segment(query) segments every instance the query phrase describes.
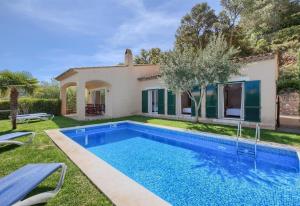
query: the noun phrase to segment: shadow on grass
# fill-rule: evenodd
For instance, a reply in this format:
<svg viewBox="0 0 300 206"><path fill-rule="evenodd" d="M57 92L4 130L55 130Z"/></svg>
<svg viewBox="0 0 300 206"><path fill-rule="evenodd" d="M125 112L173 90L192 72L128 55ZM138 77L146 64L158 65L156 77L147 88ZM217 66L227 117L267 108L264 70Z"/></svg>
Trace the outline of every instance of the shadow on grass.
<svg viewBox="0 0 300 206"><path fill-rule="evenodd" d="M10 130L0 131L0 136L3 135L7 134L8 133L12 133L14 131L12 129L8 129Z"/></svg>
<svg viewBox="0 0 300 206"><path fill-rule="evenodd" d="M9 145L6 145L0 146L0 154L10 150L12 150L18 147L19 147L19 145L13 144Z"/></svg>
<svg viewBox="0 0 300 206"><path fill-rule="evenodd" d="M38 194L51 191L55 189L55 187L41 186L40 186L36 188L26 196L23 200L31 197ZM42 203L38 204L35 204L35 206L42 206L48 204L46 203Z"/></svg>

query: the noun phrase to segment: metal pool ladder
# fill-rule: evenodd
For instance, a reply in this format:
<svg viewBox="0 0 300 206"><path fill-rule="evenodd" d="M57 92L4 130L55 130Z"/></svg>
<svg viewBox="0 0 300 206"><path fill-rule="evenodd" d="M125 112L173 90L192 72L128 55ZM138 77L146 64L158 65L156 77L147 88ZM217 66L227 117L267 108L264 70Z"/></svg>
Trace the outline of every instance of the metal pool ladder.
<svg viewBox="0 0 300 206"><path fill-rule="evenodd" d="M238 124L237 132L236 143L236 149L237 155L246 155L250 156L254 158L256 158L257 152L257 144L259 140L260 142L260 127L258 123L256 125L256 129L254 145L255 146L251 147L245 146L241 144L239 144L239 139L241 136L242 130L242 126L240 121Z"/></svg>

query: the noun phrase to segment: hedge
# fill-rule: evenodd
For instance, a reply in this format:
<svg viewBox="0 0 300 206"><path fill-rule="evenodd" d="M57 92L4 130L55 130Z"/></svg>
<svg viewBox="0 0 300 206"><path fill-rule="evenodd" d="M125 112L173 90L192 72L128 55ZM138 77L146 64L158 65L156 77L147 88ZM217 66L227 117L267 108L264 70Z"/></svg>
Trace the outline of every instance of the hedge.
<svg viewBox="0 0 300 206"><path fill-rule="evenodd" d="M279 80L277 83L277 88L278 92L285 90L289 90L300 91L300 79L295 79L293 80Z"/></svg>
<svg viewBox="0 0 300 206"><path fill-rule="evenodd" d="M22 114L33 113L44 112L49 114L60 115L60 113L61 103L59 99L48 99L28 98L20 98L18 102L19 102L18 114ZM10 108L10 104L8 100L0 100L0 110L9 110ZM0 112L0 119L7 119L10 113L11 112Z"/></svg>

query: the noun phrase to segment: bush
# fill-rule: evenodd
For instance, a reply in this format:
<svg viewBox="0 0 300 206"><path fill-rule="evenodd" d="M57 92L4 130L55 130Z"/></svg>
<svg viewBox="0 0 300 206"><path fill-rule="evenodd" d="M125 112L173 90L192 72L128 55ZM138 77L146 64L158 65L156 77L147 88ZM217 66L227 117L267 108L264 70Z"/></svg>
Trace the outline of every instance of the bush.
<svg viewBox="0 0 300 206"><path fill-rule="evenodd" d="M61 103L59 99L48 99L28 98L20 98L19 101L19 105L18 112L19 114L34 113L43 112L56 115L60 115L60 113ZM0 102L0 110L9 110L10 108L10 104L8 100L3 100L1 101ZM7 119L10 113L8 112L1 112L0 115L0 119Z"/></svg>
<svg viewBox="0 0 300 206"><path fill-rule="evenodd" d="M0 110L9 110L10 108L10 104L8 100L0 100ZM11 112L0 112L0 119L7 119L10 113Z"/></svg>
<svg viewBox="0 0 300 206"><path fill-rule="evenodd" d="M299 91L300 93L300 79L294 79L292 80L279 80L277 83L277 88L278 92L286 90Z"/></svg>

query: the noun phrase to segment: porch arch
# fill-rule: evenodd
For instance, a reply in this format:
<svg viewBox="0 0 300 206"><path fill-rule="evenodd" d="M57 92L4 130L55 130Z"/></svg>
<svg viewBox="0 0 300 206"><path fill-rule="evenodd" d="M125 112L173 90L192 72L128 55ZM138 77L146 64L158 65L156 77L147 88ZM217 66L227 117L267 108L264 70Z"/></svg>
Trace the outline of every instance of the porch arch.
<svg viewBox="0 0 300 206"><path fill-rule="evenodd" d="M112 112L112 108L110 91L112 86L111 84L105 81L101 80L90 80L85 82L86 98L86 107L91 106L93 107L93 105L99 107L100 105L101 111L96 113L99 115L100 112L100 115L111 116ZM97 95L103 94L103 93L95 93L99 91L104 92L104 102L103 103L103 99L98 96L94 96ZM87 112L86 111L86 116L90 116L89 111L88 113L88 108L86 108Z"/></svg>
<svg viewBox="0 0 300 206"><path fill-rule="evenodd" d="M68 113L67 110L67 89L70 87L76 87L77 85L77 83L75 82L70 82L66 83L60 87L60 91L61 107L61 111L62 115L66 115Z"/></svg>

